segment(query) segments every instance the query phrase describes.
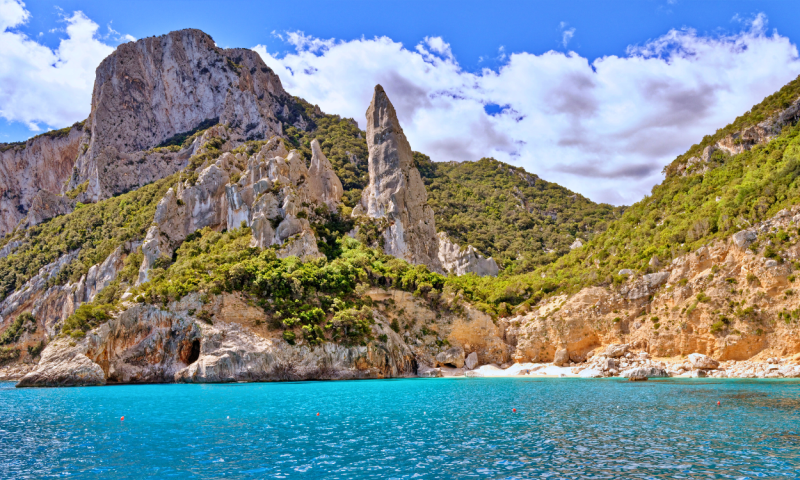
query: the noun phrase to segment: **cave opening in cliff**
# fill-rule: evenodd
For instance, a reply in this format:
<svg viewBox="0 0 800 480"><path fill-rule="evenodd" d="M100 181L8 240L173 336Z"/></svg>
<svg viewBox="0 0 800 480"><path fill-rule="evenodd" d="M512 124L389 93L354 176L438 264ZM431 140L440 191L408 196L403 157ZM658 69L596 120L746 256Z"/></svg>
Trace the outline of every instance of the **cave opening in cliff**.
<svg viewBox="0 0 800 480"><path fill-rule="evenodd" d="M187 360L187 365L191 365L198 360L200 353L200 339L195 339L192 344L191 350L189 356Z"/></svg>

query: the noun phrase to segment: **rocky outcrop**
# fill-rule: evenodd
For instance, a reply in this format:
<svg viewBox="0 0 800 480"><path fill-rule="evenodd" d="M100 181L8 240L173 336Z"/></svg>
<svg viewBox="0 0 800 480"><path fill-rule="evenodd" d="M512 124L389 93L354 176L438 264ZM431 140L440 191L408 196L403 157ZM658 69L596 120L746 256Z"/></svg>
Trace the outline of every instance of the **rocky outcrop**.
<svg viewBox="0 0 800 480"><path fill-rule="evenodd" d="M704 173L712 167L711 161L713 153L719 150L731 155L735 155L749 150L757 145L767 143L780 134L783 127L787 125L794 125L800 118L800 97L786 108L767 119L757 124L748 126L740 131L729 134L714 144L705 147L699 156L692 156L676 168L677 174L684 176L691 174Z"/></svg>
<svg viewBox="0 0 800 480"><path fill-rule="evenodd" d="M703 354L697 353L693 353L688 356L690 362L693 368L698 369L714 369L719 366L719 362L708 356Z"/></svg>
<svg viewBox="0 0 800 480"><path fill-rule="evenodd" d="M493 258L486 258L481 255L470 245L465 249L451 241L445 232L439 232L437 235L439 240L438 249L438 258L445 272L451 273L459 276L469 273L473 273L479 276L497 276L499 269Z"/></svg>
<svg viewBox="0 0 800 480"><path fill-rule="evenodd" d="M309 190L310 196L320 203L324 203L330 209L335 211L340 203L343 193L343 187L332 166L322 151L317 139L313 139L311 143L312 156L309 169Z"/></svg>
<svg viewBox="0 0 800 480"><path fill-rule="evenodd" d="M149 281L149 271L161 260L170 260L175 249L192 233L206 227L218 230L250 227L252 232L252 245L261 248L275 246L278 257L296 256L304 260L321 257L309 219L317 218L317 207L325 206L329 210L337 211L342 193L341 183L316 142L316 152L309 170L298 151L287 152L281 138L274 137L249 158L245 153L224 153L211 164L202 166L196 181L186 180L168 191L157 207L153 225L148 231L142 248L144 259L140 269L138 284Z"/></svg>
<svg viewBox="0 0 800 480"><path fill-rule="evenodd" d="M447 366L457 368L463 367L465 363L465 357L463 348L457 347L452 347L445 351L440 353L436 357L436 361L439 366Z"/></svg>
<svg viewBox="0 0 800 480"><path fill-rule="evenodd" d="M227 126L232 140L265 139L282 134L282 127L276 116L287 96L278 78L256 53L248 49L219 49L209 35L194 29L186 29L121 45L97 67L90 117L87 121L91 139L86 150L78 158L67 189L73 189L88 181L88 186L78 199L82 201L97 201L164 177L184 167L191 153L196 151L197 144L190 151L174 152L153 152L149 150L173 136L194 130L200 126L218 123Z"/></svg>
<svg viewBox="0 0 800 480"><path fill-rule="evenodd" d="M89 139L82 123L70 128L37 136L23 143L11 144L0 144L0 236L10 232L27 214L35 197L42 191L54 194L58 194L70 176L82 144Z"/></svg>
<svg viewBox="0 0 800 480"><path fill-rule="evenodd" d="M353 211L354 216L363 215L376 219L385 219L388 224L383 233L385 252L414 264L425 264L434 271L443 272L438 255L438 244L433 211L427 203L427 193L419 172L415 166L411 149L397 118L396 112L382 87L377 85L370 105L367 111L367 132L369 183L363 193L361 202Z"/></svg>
<svg viewBox="0 0 800 480"><path fill-rule="evenodd" d="M100 385L109 383L218 382L401 377L414 374L416 369L413 353L380 315L376 315L375 336L385 335L386 340L375 340L364 346L349 347L336 344L292 346L281 338L259 335L243 324L248 315L264 315L260 309L239 308L237 314L222 320L221 297L216 298L217 317L213 325L198 321L192 314L204 308L197 295L192 295L164 310L158 307L140 304L131 305L109 322L94 330L73 345L65 339L57 340L47 347L37 368L22 379L18 386Z"/></svg>
<svg viewBox="0 0 800 480"><path fill-rule="evenodd" d="M75 207L75 202L68 198L42 189L40 192L36 194L32 201L26 217L20 224L20 228L27 228L38 224L60 215L64 215L72 212Z"/></svg>

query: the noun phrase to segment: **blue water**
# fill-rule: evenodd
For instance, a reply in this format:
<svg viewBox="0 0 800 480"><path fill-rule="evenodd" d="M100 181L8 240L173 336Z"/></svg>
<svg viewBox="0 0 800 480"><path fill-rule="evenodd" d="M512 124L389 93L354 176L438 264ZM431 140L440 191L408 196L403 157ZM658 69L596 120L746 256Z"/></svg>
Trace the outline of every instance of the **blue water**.
<svg viewBox="0 0 800 480"><path fill-rule="evenodd" d="M566 478L800 478L800 381L676 379L635 383L616 380L543 379L505 379L418 379L330 382L208 385L154 385L48 389L14 389L12 383L0 383L0 478L448 478Z"/></svg>

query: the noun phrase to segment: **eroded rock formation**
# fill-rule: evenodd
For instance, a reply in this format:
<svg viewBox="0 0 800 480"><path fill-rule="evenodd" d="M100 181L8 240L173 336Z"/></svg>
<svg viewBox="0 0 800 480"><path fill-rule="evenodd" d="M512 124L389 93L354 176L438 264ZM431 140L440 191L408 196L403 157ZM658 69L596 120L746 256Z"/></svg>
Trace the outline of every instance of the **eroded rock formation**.
<svg viewBox="0 0 800 480"><path fill-rule="evenodd" d="M98 66L93 93L91 111L87 124L92 135L87 150L78 157L75 170L66 189L72 189L88 181L87 189L78 200L97 201L164 177L184 167L189 156L169 152L153 154L147 151L175 135L190 131L205 123L227 125L232 138L238 141L250 139L266 139L282 133L282 127L275 114L282 108L279 100L287 97L279 79L254 51L247 49L219 49L209 35L195 29L186 29L121 45Z"/></svg>
<svg viewBox="0 0 800 480"><path fill-rule="evenodd" d="M148 281L148 272L161 258L169 259L180 244L191 233L206 227L218 230L239 228L243 225L252 228L253 246L265 248L276 245L278 258L284 258L293 255L305 260L321 257L309 220L315 216L315 209L323 205L335 212L341 200L342 190L341 183L315 140L311 145L315 152L311 170L297 151L287 152L281 138L274 137L249 158L245 153L225 153L209 165L201 166L196 182L184 181L175 189L170 189L158 205L153 224L148 231L143 246L144 260L140 269L139 284ZM237 181L231 183L231 177L238 177Z"/></svg>
<svg viewBox="0 0 800 480"><path fill-rule="evenodd" d="M445 232L441 232L437 234L439 240L438 251L438 257L444 271L458 275L463 275L469 273L474 273L480 276L497 276L499 269L494 259L490 257L486 258L479 253L470 245L465 249L451 241Z"/></svg>
<svg viewBox="0 0 800 480"><path fill-rule="evenodd" d="M369 184L364 190L361 202L353 211L353 215L364 215L376 219L384 219L389 223L383 232L385 252L414 264L426 264L434 271L441 272L442 268L438 255L438 244L433 211L427 203L427 191L414 162L411 148L398 121L395 109L381 86L377 85L370 105L367 111L367 131Z"/></svg>

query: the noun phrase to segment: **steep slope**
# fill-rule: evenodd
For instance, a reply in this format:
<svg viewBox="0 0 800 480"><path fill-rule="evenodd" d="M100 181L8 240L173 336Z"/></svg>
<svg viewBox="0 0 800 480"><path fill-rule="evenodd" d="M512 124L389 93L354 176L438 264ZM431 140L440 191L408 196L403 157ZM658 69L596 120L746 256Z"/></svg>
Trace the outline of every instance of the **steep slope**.
<svg viewBox="0 0 800 480"><path fill-rule="evenodd" d="M415 159L424 178L429 194L429 203L436 213L437 227L461 245L472 245L485 254L493 257L510 273L520 273L531 270L536 266L550 263L579 245L586 242L605 229L609 222L618 217L624 209L604 204L597 204L556 184L544 180L519 168L488 158L473 162L459 162L435 163L422 154L416 154Z"/></svg>

